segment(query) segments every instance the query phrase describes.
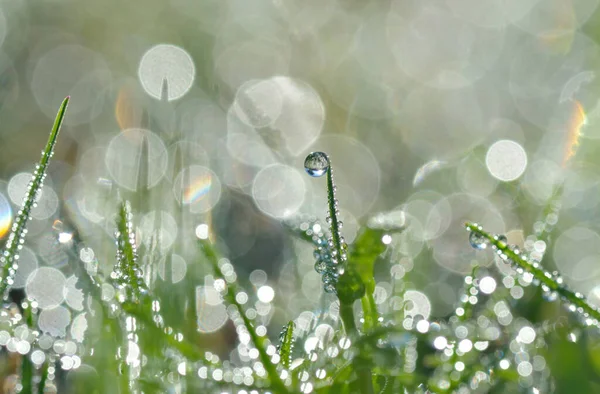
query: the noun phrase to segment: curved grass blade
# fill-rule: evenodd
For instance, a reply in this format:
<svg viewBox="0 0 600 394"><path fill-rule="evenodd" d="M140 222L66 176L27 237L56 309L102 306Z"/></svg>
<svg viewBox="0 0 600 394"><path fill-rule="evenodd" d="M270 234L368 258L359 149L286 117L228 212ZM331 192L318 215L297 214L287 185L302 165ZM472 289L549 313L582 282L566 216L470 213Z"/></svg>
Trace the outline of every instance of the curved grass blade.
<svg viewBox="0 0 600 394"><path fill-rule="evenodd" d="M37 165L24 197L22 206L18 213L7 240L4 251L0 257L0 293L5 300L14 281L14 277L18 268L18 260L19 252L24 243L27 231L26 226L31 217L31 213L41 192L44 180L46 176L46 170L54 149L62 122L64 118L70 97L68 96L63 101L60 107L50 134L48 141L42 154L40 162Z"/></svg>

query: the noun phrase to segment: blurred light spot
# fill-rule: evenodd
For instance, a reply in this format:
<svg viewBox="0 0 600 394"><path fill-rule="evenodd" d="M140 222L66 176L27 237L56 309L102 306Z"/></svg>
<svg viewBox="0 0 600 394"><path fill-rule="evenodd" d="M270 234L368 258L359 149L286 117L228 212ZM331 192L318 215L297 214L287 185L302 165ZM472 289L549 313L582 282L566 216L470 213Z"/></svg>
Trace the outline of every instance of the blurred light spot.
<svg viewBox="0 0 600 394"><path fill-rule="evenodd" d="M167 93L165 98L169 101L177 100L186 94L192 86L195 76L195 67L192 59L186 51L179 47L173 45L163 44L159 44L149 49L143 56L139 64L138 75L143 88L151 96L159 100L163 99L163 94ZM166 88L166 92L162 91Z"/></svg>
<svg viewBox="0 0 600 394"><path fill-rule="evenodd" d="M486 294L490 294L494 292L496 288L496 283L495 279L489 276L480 279L479 284L479 288L482 292Z"/></svg>
<svg viewBox="0 0 600 394"><path fill-rule="evenodd" d="M595 73L590 70L585 70L587 71L582 71L575 75L566 82L562 90L560 95L559 102L563 102L573 100L576 104L580 104L575 100L575 96L578 92L583 86L585 84L592 82L595 78Z"/></svg>
<svg viewBox="0 0 600 394"><path fill-rule="evenodd" d="M191 212L196 213L203 213L209 211L219 202L221 195L221 184L219 179L213 171L203 166L194 165L182 170L178 175L173 183L173 192L177 200L182 204L188 206Z"/></svg>
<svg viewBox="0 0 600 394"><path fill-rule="evenodd" d="M517 337L519 341L526 344L530 344L535 340L536 334L535 330L531 327L530 326L526 326L520 329Z"/></svg>
<svg viewBox="0 0 600 394"><path fill-rule="evenodd" d="M269 92L262 92L263 96L254 98L262 102L244 103L238 103L244 95L240 96L240 92L245 92L248 88L248 83L244 84L238 91L238 95L228 114L227 121L227 147L232 157L245 164L261 167L277 162L276 156L295 157L300 155L314 143L322 131L325 119L324 105L318 93L308 84L300 80L279 76L260 81L252 81L255 85L268 87ZM263 108L245 108L253 106ZM244 109L240 109L241 105L245 105Z"/></svg>
<svg viewBox="0 0 600 394"><path fill-rule="evenodd" d="M553 253L554 261L561 274L569 278L576 280L590 280L597 277L600 273L600 268L597 263L600 256L600 235L591 229L586 227L573 227L568 229L558 236L554 244Z"/></svg>
<svg viewBox="0 0 600 394"><path fill-rule="evenodd" d="M504 370L508 369L510 366L510 361L506 359L502 359L499 363L500 368Z"/></svg>
<svg viewBox="0 0 600 394"><path fill-rule="evenodd" d="M174 284L178 283L184 279L187 272L187 264L184 258L177 254L171 254L170 257L171 258L167 257L160 260L158 268L158 273L162 280L166 281L170 281ZM169 273L166 266L170 265L170 271ZM166 264L170 261L170 264Z"/></svg>
<svg viewBox="0 0 600 394"><path fill-rule="evenodd" d="M294 168L280 164L275 164L262 169L256 176L253 183L252 194L258 208L265 213L276 218L286 218L291 216L296 213L303 203L305 198L306 188L303 177L299 171Z"/></svg>
<svg viewBox="0 0 600 394"><path fill-rule="evenodd" d="M261 270L255 270L250 273L249 277L250 281L253 285L257 287L261 286L265 284L268 278L268 277L265 271Z"/></svg>
<svg viewBox="0 0 600 394"><path fill-rule="evenodd" d="M71 315L68 309L62 306L58 306L56 307L42 310L39 316L38 325L42 331L54 337L66 337L66 329L71 320Z"/></svg>
<svg viewBox="0 0 600 394"><path fill-rule="evenodd" d="M77 281L77 277L73 275L67 279L64 289L64 293L65 301L69 307L77 311L82 311L83 307L84 295L82 290L76 287Z"/></svg>
<svg viewBox="0 0 600 394"><path fill-rule="evenodd" d="M47 219L57 211L58 205L58 197L52 188L48 185L44 185L39 193L37 197L37 202L31 212L32 217L39 220ZM16 206L20 207L23 205L24 197L28 189L28 186L32 178L32 174L23 172L15 175L9 181L7 189L8 195L11 200Z"/></svg>
<svg viewBox="0 0 600 394"><path fill-rule="evenodd" d="M566 138L564 154L563 155L562 166L565 167L567 163L575 154L580 141L582 127L587 124L587 119L583 108L580 102L574 99L573 104L573 112L568 127L567 138Z"/></svg>
<svg viewBox="0 0 600 394"><path fill-rule="evenodd" d="M319 347L322 348L324 344L326 344L333 339L335 332L332 326L328 324L322 323L317 326L314 331L314 335L318 338L320 344Z"/></svg>
<svg viewBox="0 0 600 394"><path fill-rule="evenodd" d="M458 15L479 26L490 28L501 28L512 22L519 20L530 11L533 6L541 0L504 0L500 1L494 0L446 0L446 2L453 11Z"/></svg>
<svg viewBox="0 0 600 394"><path fill-rule="evenodd" d="M44 352L40 350L34 350L31 354L31 359L33 363L39 366L44 363L46 357Z"/></svg>
<svg viewBox="0 0 600 394"><path fill-rule="evenodd" d="M591 16L598 5L598 0L573 1L551 0L536 1L526 0L524 5L528 5L529 9L522 19L515 20L515 24L520 28L532 34L536 35L542 40L547 40L551 37L560 37L564 40L576 29L587 21Z"/></svg>
<svg viewBox="0 0 600 394"><path fill-rule="evenodd" d="M427 333L429 329L430 325L430 323L426 320L419 320L416 325L416 329L421 333Z"/></svg>
<svg viewBox="0 0 600 394"><path fill-rule="evenodd" d="M600 60L600 49L597 43L588 36L579 32L572 31L567 34L563 31L553 37L550 46L538 37L531 36L523 40L521 45L515 47L512 51L512 58L510 68L510 79L508 86L517 109L528 121L547 131L561 131L561 137L566 133L566 123L573 113L573 104L571 100L576 99L585 103L597 103L597 80L586 81L585 77L576 77L589 64L594 64ZM556 3L556 0L538 1L538 5ZM578 1L579 5L590 1ZM573 3L557 0L563 4Z"/></svg>
<svg viewBox="0 0 600 394"><path fill-rule="evenodd" d="M259 288L257 292L257 296L260 301L264 303L269 303L274 300L275 293L272 287L268 286L269 285L264 285Z"/></svg>
<svg viewBox="0 0 600 394"><path fill-rule="evenodd" d="M473 347L472 341L468 339L464 339L460 341L458 345L458 350L463 353L467 353L471 351Z"/></svg>
<svg viewBox="0 0 600 394"><path fill-rule="evenodd" d="M342 206L355 217L359 217L367 213L379 196L381 180L381 172L378 160L370 149L362 142L350 137L339 134L329 134L319 138L312 147L320 151L327 152L335 169L335 179L338 196L344 196ZM314 191L307 196L308 202L314 209L314 214L319 216L323 214L322 202L326 199L324 187L313 187Z"/></svg>
<svg viewBox="0 0 600 394"><path fill-rule="evenodd" d="M105 283L103 283L101 289L101 299L104 301L111 301L114 297L116 293L115 289L111 284Z"/></svg>
<svg viewBox="0 0 600 394"><path fill-rule="evenodd" d="M19 267L15 275L13 285L10 287L18 289L25 287L28 278L31 273L35 271L38 267L38 260L35 254L31 249L27 247L23 247L19 254Z"/></svg>
<svg viewBox="0 0 600 394"><path fill-rule="evenodd" d="M442 336L439 336L435 338L433 344L436 349L441 350L445 349L448 343L448 342L446 338Z"/></svg>
<svg viewBox="0 0 600 394"><path fill-rule="evenodd" d="M462 274L468 274L472 269L470 262L478 252L476 249L462 247L468 239L468 235L464 231L463 224L472 217L478 217L478 223L496 233L505 234L505 225L503 216L495 205L487 199L472 194L455 193L441 200L432 208L428 219L431 223L432 228L439 227L437 237L430 241L433 248L433 257L439 265L451 271Z"/></svg>
<svg viewBox="0 0 600 394"><path fill-rule="evenodd" d="M265 80L252 80L245 83L239 88L236 94L233 108L238 118L251 127L260 128L268 126L275 122L281 113L283 102L282 93L277 84L272 78Z"/></svg>
<svg viewBox="0 0 600 394"><path fill-rule="evenodd" d="M428 298L424 293L414 290L407 290L404 294L405 310L404 308L405 317L410 317L414 319L417 316L422 316L425 321L429 319L431 312L431 304Z"/></svg>
<svg viewBox="0 0 600 394"><path fill-rule="evenodd" d="M206 224L201 224L197 226L195 232L196 236L200 239L204 239L204 240L209 238L209 226Z"/></svg>
<svg viewBox="0 0 600 394"><path fill-rule="evenodd" d="M417 186L425 180L429 175L438 170L442 168L446 165L446 161L435 160L431 160L420 167L416 172L413 179L413 187Z"/></svg>
<svg viewBox="0 0 600 394"><path fill-rule="evenodd" d="M52 49L41 56L35 66L31 80L31 89L38 104L46 116L54 119L58 106L66 94L70 95L72 99L69 104L69 114L64 121L66 125L76 125L90 122L101 113L108 86L110 86L112 81L111 72L103 57L89 49L79 45L63 45Z"/></svg>
<svg viewBox="0 0 600 394"><path fill-rule="evenodd" d="M522 376L526 377L530 375L531 375L533 369L532 364L527 361L521 361L517 366L517 372Z"/></svg>
<svg viewBox="0 0 600 394"><path fill-rule="evenodd" d="M64 294L63 290L66 283L66 279L63 273L56 268L48 267L40 267L31 273L28 278L26 284L26 293L29 298L37 302L40 309L47 309L56 307L62 303L64 299Z"/></svg>
<svg viewBox="0 0 600 394"><path fill-rule="evenodd" d="M164 143L158 136L149 130L141 129L126 129L114 137L109 143L106 151L105 160L106 167L114 181L122 187L135 192L139 187L146 188L152 188L161 180L167 170L168 156Z"/></svg>
<svg viewBox="0 0 600 394"><path fill-rule="evenodd" d="M222 49L214 54L214 66L218 75L228 86L234 90L247 80L267 78L276 75L284 75L288 74L290 59L290 45L284 36L282 41L278 38L272 37L268 40L250 39L236 42L235 44Z"/></svg>
<svg viewBox="0 0 600 394"><path fill-rule="evenodd" d="M196 305L198 330L203 333L210 333L219 330L227 321L228 317L226 308L223 304L219 294L213 287L199 286L196 289Z"/></svg>
<svg viewBox="0 0 600 394"><path fill-rule="evenodd" d="M486 165L492 176L502 181L512 181L518 179L523 173L527 166L527 154L521 145L511 140L501 140L494 143L488 150L486 156Z"/></svg>
<svg viewBox="0 0 600 394"><path fill-rule="evenodd" d="M0 238L1 238L8 234L9 229L10 231L12 220L12 210L10 204L6 199L3 194L0 193Z"/></svg>
<svg viewBox="0 0 600 394"><path fill-rule="evenodd" d="M80 343L84 341L84 335L88 327L86 316L86 313L81 313L74 318L70 330L72 338L76 341Z"/></svg>
<svg viewBox="0 0 600 394"><path fill-rule="evenodd" d="M496 62L504 45L504 31L500 29L488 29L477 26L461 18L442 4L422 6L420 2L395 1L386 23L388 39L393 53L400 68L414 79L439 89L458 89L469 85L484 76ZM461 37L460 41L454 38Z"/></svg>
<svg viewBox="0 0 600 394"><path fill-rule="evenodd" d="M159 248L163 252L171 247L177 238L178 230L178 226L175 220L171 214L165 211L152 211L145 215L140 222L140 228L144 244L148 247L152 247L154 241Z"/></svg>

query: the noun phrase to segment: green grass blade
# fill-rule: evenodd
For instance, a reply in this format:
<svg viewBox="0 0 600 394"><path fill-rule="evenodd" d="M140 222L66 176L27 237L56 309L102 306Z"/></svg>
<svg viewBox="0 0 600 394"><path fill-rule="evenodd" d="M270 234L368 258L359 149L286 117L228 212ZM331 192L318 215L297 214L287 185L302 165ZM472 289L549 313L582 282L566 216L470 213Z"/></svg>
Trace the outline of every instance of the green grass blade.
<svg viewBox="0 0 600 394"><path fill-rule="evenodd" d="M135 233L133 229L131 206L129 202L125 201L120 206L117 223L116 241L117 245L117 261L111 276L119 287L125 291L127 301L134 302L139 302L142 296L147 294L147 287L143 280L142 272L138 265L137 258L137 252L135 244Z"/></svg>
<svg viewBox="0 0 600 394"><path fill-rule="evenodd" d="M41 191L46 174L47 167L52 156L57 139L66 111L70 97L66 97L60 107L47 143L40 160L34 172L23 200L23 204L18 213L7 240L4 251L0 257L1 276L0 277L0 294L6 299L9 290L13 283L16 272L18 268L18 260L19 252L23 245L25 240L27 223L31 217L31 212Z"/></svg>
<svg viewBox="0 0 600 394"><path fill-rule="evenodd" d="M252 323L246 314L246 312L240 303L235 299L238 292L238 285L234 282L232 283L226 282L227 284L223 298L230 304L236 307L251 338L259 353L260 360L266 371L273 389L278 393L286 393L289 391L281 379L277 371L275 364L272 363L266 349L264 337L258 335ZM199 242L201 250L209 262L216 277L225 281L225 277L218 263L218 258L217 253L209 240L201 240Z"/></svg>
<svg viewBox="0 0 600 394"><path fill-rule="evenodd" d="M281 359L282 364L286 369L290 368L292 352L294 342L293 333L295 326L294 322L290 321L283 329L280 335L280 343L277 349Z"/></svg>
<svg viewBox="0 0 600 394"><path fill-rule="evenodd" d="M556 277L549 272L545 270L536 262L531 262L516 249L499 239L499 237L486 232L482 227L474 223L469 222L464 225L470 233L476 235L482 242L492 245L502 260L513 265L515 269L530 273L536 279L550 292L556 292L569 307L568 309L579 314L586 325L600 326L600 310L594 306L588 303L583 295L572 291L565 286L560 277Z"/></svg>

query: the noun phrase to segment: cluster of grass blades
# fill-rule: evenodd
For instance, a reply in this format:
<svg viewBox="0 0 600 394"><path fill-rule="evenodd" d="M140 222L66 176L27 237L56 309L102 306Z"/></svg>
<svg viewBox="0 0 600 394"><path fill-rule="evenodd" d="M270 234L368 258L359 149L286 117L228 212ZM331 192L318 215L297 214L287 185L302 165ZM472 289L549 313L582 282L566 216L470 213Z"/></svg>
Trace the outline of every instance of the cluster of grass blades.
<svg viewBox="0 0 600 394"><path fill-rule="evenodd" d="M315 271L321 275L324 291L334 298L339 322L335 331L312 327L313 332L299 332L293 319L282 329L278 344L271 341L265 327L257 324L245 304L235 271L229 260L220 256L219 249L209 233L201 235L197 241L202 260L212 271L214 289L227 307L228 318L233 322L239 342L248 356L246 360L222 360L167 324L161 313L162 303L147 285L136 246L135 217L129 201L115 201L118 207L115 223L115 264L109 275L104 276L96 269L79 270L78 274L95 304L89 307L90 314L101 316L92 321L99 324L74 350L48 344L48 335L37 328L39 309L35 301L26 299L18 305L11 301L10 292L27 232L27 223L40 192L68 104L67 97L61 106L40 161L36 168L0 258L0 292L4 295L0 315L0 345L20 359L14 387L23 394L57 391L59 370L77 368L64 357L75 355L97 366L102 375L93 380L87 392L148 393L152 392L331 393L520 392L547 392L553 387L549 366L539 362L544 346L558 330L543 324L506 321L510 306L506 301L508 287L498 290L492 272L476 269L466 278L463 297L452 315L443 320L432 320L417 313L408 313L405 278L394 279L395 295L387 306L378 305L375 296L375 264L394 264L388 252L391 237L406 228L384 212L361 228L354 242L348 246L343 235L331 160L324 152L313 152L305 160L305 170L312 177L325 176L328 199L328 229L312 218L288 224L291 233L314 245ZM469 241L476 250L492 249L499 260L515 271L510 280L539 286L542 298L550 302L559 300L575 318L573 325L598 330L600 312L581 295L568 289L559 274L545 271L539 258L533 259L508 242L505 236L490 234L477 224L466 223ZM114 296L105 296L106 288L114 290ZM154 247L146 253L159 253Z"/></svg>

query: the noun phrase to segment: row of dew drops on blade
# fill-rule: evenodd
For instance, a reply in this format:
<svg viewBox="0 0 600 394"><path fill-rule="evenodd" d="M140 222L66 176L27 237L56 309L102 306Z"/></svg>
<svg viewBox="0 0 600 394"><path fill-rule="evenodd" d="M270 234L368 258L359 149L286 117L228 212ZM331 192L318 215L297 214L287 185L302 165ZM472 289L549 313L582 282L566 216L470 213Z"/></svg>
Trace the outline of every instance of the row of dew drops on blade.
<svg viewBox="0 0 600 394"><path fill-rule="evenodd" d="M344 222L337 220L337 230L332 228L332 231L338 231L337 235L340 241L341 253L336 250L332 233L326 238L319 223L303 223L300 229L310 235L315 246L314 256L316 260L314 268L321 275L323 284L324 291L330 293L335 293L335 287L339 277L344 273L343 263L347 261L347 245L341 231ZM304 167L307 174L313 177L320 177L330 172L329 176L333 179L330 160L327 154L323 152L312 152L305 158ZM335 197L337 188L333 183L329 198L332 199L331 203L336 211L332 214L339 215L338 201ZM331 225L333 218L327 215L326 222Z"/></svg>
<svg viewBox="0 0 600 394"><path fill-rule="evenodd" d="M591 326L600 327L600 321L585 310L587 309L591 312L597 312L600 310L595 306L587 303L585 296L578 292L571 292L558 271L549 272L543 269L541 262L544 255L543 251L537 251L533 250L532 253L524 252L516 245L510 245L506 236L501 234L494 235L493 239L497 243L491 241L480 233L471 229L467 225L467 231L469 231L469 242L472 247L477 250L484 250L490 247L503 262L507 264L519 274L534 284L540 286L542 290L542 295L545 300L551 302L561 299L563 306L569 311L575 313L581 323L586 326ZM502 247L498 247L495 243L503 244L526 264L525 267L519 264L510 257ZM538 272L546 278L552 281L555 285L554 289L542 282L543 278L536 277L533 271ZM546 233L556 221L553 217L555 217L557 213L549 213L550 221L546 220ZM565 292L572 293L581 303L574 303L565 296ZM530 237L545 245L545 242L536 236L541 232L536 230L536 235ZM474 227L480 231L484 229L475 223ZM554 210L559 210L556 206ZM581 306L585 304L586 308Z"/></svg>

